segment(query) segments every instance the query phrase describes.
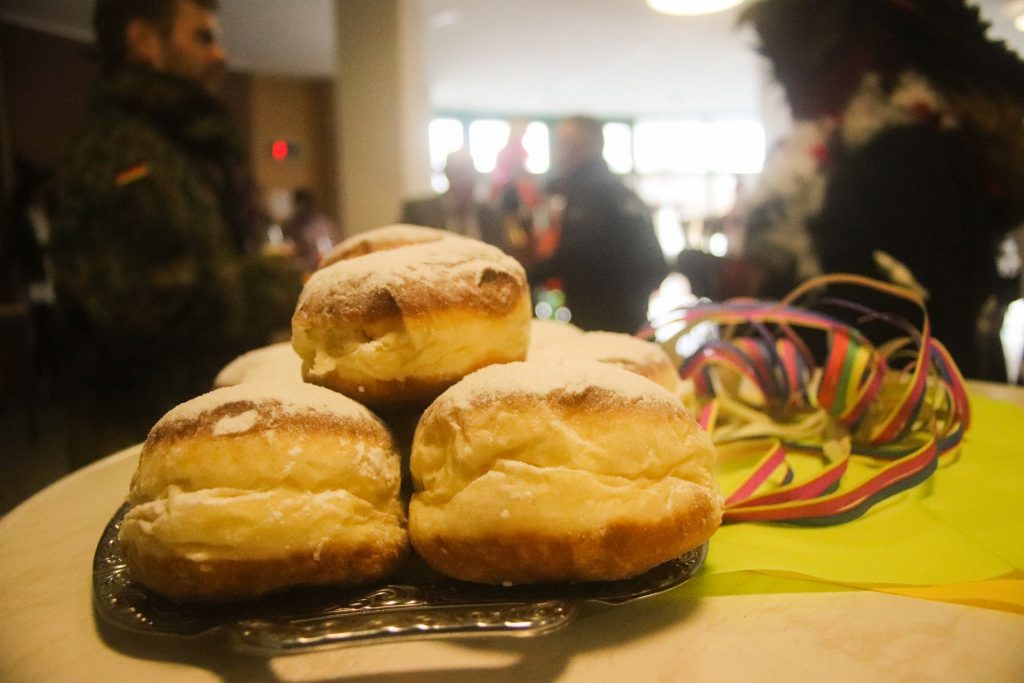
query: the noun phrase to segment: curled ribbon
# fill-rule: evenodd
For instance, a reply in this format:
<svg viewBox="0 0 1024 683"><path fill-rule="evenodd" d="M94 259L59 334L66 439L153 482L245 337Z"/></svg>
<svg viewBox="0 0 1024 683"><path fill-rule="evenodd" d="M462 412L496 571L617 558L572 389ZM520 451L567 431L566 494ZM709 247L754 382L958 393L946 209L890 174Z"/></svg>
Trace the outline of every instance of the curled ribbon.
<svg viewBox="0 0 1024 683"><path fill-rule="evenodd" d="M720 459L733 460L758 456L726 500L724 522L781 522L812 526L840 524L859 517L876 504L929 478L941 458L958 450L971 418L962 375L945 347L932 336L924 301L909 289L855 275L835 274L812 279L778 302L742 300L697 305L670 312L637 335L657 340L660 331L672 330L668 337L659 340L678 362L680 376L693 391L683 397L716 444ZM896 317L845 300L820 297L807 306L798 303L836 284L865 288L913 303L922 313L920 329ZM861 330L817 309L835 307L858 312L862 321L888 321L903 334L876 347ZM702 323L713 323L719 334L684 359L675 354L678 339ZM824 333L825 348L814 354L801 330ZM809 459L820 463L810 471L793 463Z"/></svg>

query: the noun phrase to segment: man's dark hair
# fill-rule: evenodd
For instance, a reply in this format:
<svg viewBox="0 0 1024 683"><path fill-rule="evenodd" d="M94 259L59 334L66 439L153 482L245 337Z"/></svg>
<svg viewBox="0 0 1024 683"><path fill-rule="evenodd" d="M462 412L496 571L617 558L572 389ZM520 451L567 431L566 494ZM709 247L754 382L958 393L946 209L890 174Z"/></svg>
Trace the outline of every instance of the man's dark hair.
<svg viewBox="0 0 1024 683"><path fill-rule="evenodd" d="M158 27L164 35L170 35L176 15L179 2L192 2L211 12L218 10L218 0L97 0L94 8L93 23L97 48L102 67L106 72L123 66L127 61L126 28L130 22L136 19L143 19Z"/></svg>

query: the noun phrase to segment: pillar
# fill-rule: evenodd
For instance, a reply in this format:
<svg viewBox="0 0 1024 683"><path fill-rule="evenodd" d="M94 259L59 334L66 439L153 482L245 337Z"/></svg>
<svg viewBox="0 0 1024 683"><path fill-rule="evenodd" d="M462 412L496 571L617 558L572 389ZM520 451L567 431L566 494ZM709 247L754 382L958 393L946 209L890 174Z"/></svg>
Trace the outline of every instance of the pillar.
<svg viewBox="0 0 1024 683"><path fill-rule="evenodd" d="M337 60L335 72L335 108L339 169L338 176L339 218L345 231L349 235L396 222L404 199L430 193L430 175L427 130L430 114L423 53L423 24L420 0L335 0L337 35Z"/></svg>

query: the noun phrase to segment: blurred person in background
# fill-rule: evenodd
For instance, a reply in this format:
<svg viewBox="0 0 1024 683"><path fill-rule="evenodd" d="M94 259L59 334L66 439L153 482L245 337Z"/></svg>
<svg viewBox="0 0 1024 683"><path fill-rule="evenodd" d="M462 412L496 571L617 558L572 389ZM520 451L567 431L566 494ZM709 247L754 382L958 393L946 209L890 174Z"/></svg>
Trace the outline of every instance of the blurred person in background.
<svg viewBox="0 0 1024 683"><path fill-rule="evenodd" d="M93 20L102 73L85 126L71 142L56 173L51 249L63 335L63 371L60 379L68 401L70 461L73 467L140 440L167 409L208 389L219 367L242 351L265 343L272 329L286 325L300 286L298 270L282 259L272 262L256 255L263 229L263 212L246 163L243 144L225 107L213 96L226 70L226 54L221 44L216 0L97 0Z"/></svg>
<svg viewBox="0 0 1024 683"><path fill-rule="evenodd" d="M490 196L500 212L509 253L525 262L533 257L531 239L533 232L534 214L541 200L540 194L533 177L527 169L528 153L523 142L527 126L526 121L516 120L511 122L509 139L497 156L495 167L490 176Z"/></svg>
<svg viewBox="0 0 1024 683"><path fill-rule="evenodd" d="M785 246L787 231L806 231L822 272L850 272L894 282L916 290L926 299L933 335L946 345L966 376L1003 379L1002 362L994 363L978 331L979 313L1002 289L996 270L997 247L1006 232L1024 219L1024 64L1004 43L988 40L978 9L960 0L763 0L750 5L743 16L757 32L761 51L771 62L775 76L784 89L795 121L792 142L780 151L785 157L765 170L762 184L770 190L756 193L760 225L751 225L748 245ZM858 294L858 303L919 321L914 309L902 310L891 297Z"/></svg>
<svg viewBox="0 0 1024 683"><path fill-rule="evenodd" d="M554 161L557 174L547 189L564 199L558 242L550 256L527 265L528 276L534 287L555 278L565 295L565 304L571 313L571 322L584 329L634 333L646 323L649 298L667 274L668 268L654 230L650 209L612 173L602 156L604 143L602 122L586 116L572 116L559 122L555 134Z"/></svg>
<svg viewBox="0 0 1024 683"><path fill-rule="evenodd" d="M467 149L462 148L447 155L444 172L449 186L445 193L406 201L401 212L400 222L443 229L489 243L508 252L509 246L498 210L488 202L479 200L477 196L478 175L472 157Z"/></svg>
<svg viewBox="0 0 1024 683"><path fill-rule="evenodd" d="M308 272L316 269L322 256L326 254L341 238L339 226L333 219L320 209L311 190L304 188L299 188L292 193L292 212L285 226L285 235L292 240L295 250L294 254L303 269Z"/></svg>

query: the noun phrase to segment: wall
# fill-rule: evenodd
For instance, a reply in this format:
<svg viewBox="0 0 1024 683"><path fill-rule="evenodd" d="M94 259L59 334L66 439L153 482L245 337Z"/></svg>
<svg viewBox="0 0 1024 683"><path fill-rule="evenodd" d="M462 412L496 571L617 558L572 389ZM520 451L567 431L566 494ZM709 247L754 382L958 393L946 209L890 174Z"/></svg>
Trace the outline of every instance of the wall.
<svg viewBox="0 0 1024 683"><path fill-rule="evenodd" d="M334 144L333 83L328 79L307 79L253 76L250 97L252 124L250 147L254 173L268 198L302 187L310 189L322 208L333 217L338 215L335 153ZM271 155L271 144L278 139L285 139L298 150L295 156L281 161L274 160Z"/></svg>
<svg viewBox="0 0 1024 683"><path fill-rule="evenodd" d="M91 87L99 73L89 45L0 22L0 63L3 75L0 104L3 108L6 128L4 156L8 161L15 152L40 168L53 168L68 141L80 125L84 116Z"/></svg>
<svg viewBox="0 0 1024 683"><path fill-rule="evenodd" d="M339 159L342 175L338 184L343 211L340 217L344 229L351 234L393 223L399 218L403 199L430 192L428 152L426 134L429 115L421 39L417 36L422 29L419 3L411 0L335 0L337 39L336 82L340 84L335 93Z"/></svg>

